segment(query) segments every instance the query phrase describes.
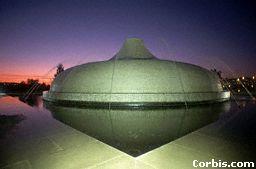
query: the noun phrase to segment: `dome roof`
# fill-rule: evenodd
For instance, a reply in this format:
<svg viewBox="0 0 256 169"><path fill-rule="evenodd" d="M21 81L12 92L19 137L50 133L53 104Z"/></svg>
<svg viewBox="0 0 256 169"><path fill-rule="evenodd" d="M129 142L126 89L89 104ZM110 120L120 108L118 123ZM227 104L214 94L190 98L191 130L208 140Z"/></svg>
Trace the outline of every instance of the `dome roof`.
<svg viewBox="0 0 256 169"><path fill-rule="evenodd" d="M131 38L126 41L118 53L111 59L106 61L82 64L68 69L55 78L48 93L44 93L44 99L49 101L66 103L75 102L81 104L106 104L111 103L114 105L130 105L134 106L141 105L156 105L194 103L222 101L229 99L229 92L223 91L219 78L216 74L201 67L190 64L172 61L162 60L158 59L145 48L142 39Z"/></svg>

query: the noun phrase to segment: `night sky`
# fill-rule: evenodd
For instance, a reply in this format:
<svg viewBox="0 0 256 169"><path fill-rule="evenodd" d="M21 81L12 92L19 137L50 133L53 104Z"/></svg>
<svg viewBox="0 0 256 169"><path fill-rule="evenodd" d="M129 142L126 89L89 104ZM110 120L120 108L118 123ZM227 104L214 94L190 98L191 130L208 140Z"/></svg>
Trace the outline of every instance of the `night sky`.
<svg viewBox="0 0 256 169"><path fill-rule="evenodd" d="M251 1L242 0L238 1L222 0L194 0L178 1L124 0L117 1L109 0L72 0L66 1L40 0L0 0L0 81L19 81L31 77L41 78L45 76L50 77L55 73L47 74L47 72L59 63L63 63L65 68L84 63L89 62L109 59L117 52L126 38L133 37L142 38L152 53L159 58L180 61L199 65L208 69L215 68L222 71L225 77L247 76L256 75L256 4ZM44 82L48 79L40 79Z"/></svg>

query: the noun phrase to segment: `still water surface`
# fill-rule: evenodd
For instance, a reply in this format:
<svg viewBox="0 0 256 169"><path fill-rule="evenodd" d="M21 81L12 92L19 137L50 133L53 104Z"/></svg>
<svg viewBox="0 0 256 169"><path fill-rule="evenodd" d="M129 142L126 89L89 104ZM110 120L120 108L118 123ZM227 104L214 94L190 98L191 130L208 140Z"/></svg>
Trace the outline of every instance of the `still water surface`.
<svg viewBox="0 0 256 169"><path fill-rule="evenodd" d="M48 104L44 104L41 97L35 97L27 102L23 102L17 97L4 96L0 98L0 111L1 119L0 138L2 157L0 162L4 163L3 159L9 158L2 153L9 151L8 146L15 143L17 139L21 140L30 137L32 139L43 133L51 132L52 128L56 129L60 125L66 125L84 133L124 152L133 156L137 156L149 151L199 129L209 124L213 125L215 124L221 134L233 141L233 140L247 146L251 146L251 155L254 156L256 134L255 119L256 107L255 102L245 97L241 97L238 101L239 106L233 101L217 104L184 108L157 109L151 110L131 109L133 110L99 109L95 109L68 107L59 106Z"/></svg>

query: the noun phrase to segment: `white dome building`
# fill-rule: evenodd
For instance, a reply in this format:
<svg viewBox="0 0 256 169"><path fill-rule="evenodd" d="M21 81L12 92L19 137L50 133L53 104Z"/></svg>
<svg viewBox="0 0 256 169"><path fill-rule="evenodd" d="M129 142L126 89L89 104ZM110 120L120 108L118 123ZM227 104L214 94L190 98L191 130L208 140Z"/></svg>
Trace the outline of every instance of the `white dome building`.
<svg viewBox="0 0 256 169"><path fill-rule="evenodd" d="M230 92L223 90L220 80L216 74L204 68L190 64L172 61L162 60L158 59L145 48L142 39L132 38L126 41L118 53L110 60L79 65L66 70L56 77L51 86L50 91L43 94L44 100L56 103L65 104L91 106L100 105L107 106L110 104L113 106L157 106L195 104L210 103L226 101L230 98Z"/></svg>

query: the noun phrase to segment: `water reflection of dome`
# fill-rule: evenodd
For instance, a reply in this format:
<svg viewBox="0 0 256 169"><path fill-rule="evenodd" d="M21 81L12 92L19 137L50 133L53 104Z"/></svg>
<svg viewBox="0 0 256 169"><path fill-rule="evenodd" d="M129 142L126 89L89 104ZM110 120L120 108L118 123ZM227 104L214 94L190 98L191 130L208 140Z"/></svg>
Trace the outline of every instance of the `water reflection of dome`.
<svg viewBox="0 0 256 169"><path fill-rule="evenodd" d="M45 104L46 108L50 110L54 118L97 139L134 156L137 156L176 139L208 124L218 119L220 113L228 111L230 107L230 102L226 102L217 105L213 104L212 105L191 107L189 109L181 108L166 109L146 110L131 109L127 110L91 109L57 106L53 104Z"/></svg>
<svg viewBox="0 0 256 169"><path fill-rule="evenodd" d="M229 92L223 91L220 81L216 74L201 67L190 64L172 61L162 60L158 59L145 48L142 39L131 38L126 41L118 53L111 59L106 61L84 64L70 68L61 73L53 82L49 92L45 92L43 98L48 101L67 103L74 102L82 104L85 103L89 104L100 103L113 103L112 105L118 104L139 105L161 105L177 103L195 103L223 101L229 99Z"/></svg>

